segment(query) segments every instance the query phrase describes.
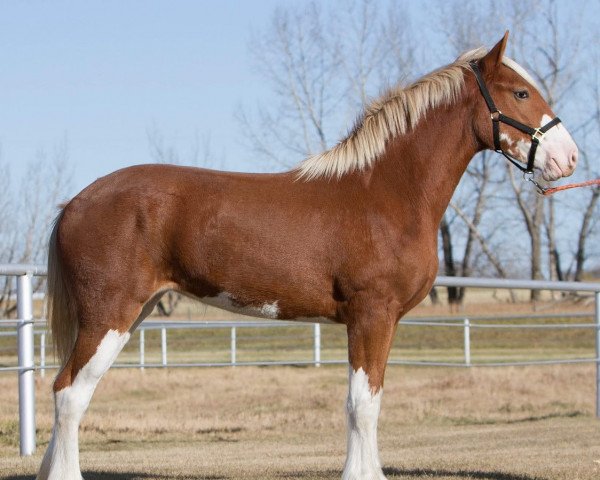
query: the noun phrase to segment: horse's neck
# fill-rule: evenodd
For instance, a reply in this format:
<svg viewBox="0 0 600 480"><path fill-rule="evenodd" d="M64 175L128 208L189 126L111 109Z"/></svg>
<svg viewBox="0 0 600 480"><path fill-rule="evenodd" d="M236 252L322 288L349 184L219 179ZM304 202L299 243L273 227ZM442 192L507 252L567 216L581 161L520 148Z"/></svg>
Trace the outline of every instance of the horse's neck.
<svg viewBox="0 0 600 480"><path fill-rule="evenodd" d="M417 206L437 227L461 178L467 167L470 160L478 151L478 145L472 130L468 105L456 104L452 106L434 109L409 133L391 141L385 153L375 166L372 175L372 184L384 190L398 202L400 207L408 202L413 206Z"/></svg>

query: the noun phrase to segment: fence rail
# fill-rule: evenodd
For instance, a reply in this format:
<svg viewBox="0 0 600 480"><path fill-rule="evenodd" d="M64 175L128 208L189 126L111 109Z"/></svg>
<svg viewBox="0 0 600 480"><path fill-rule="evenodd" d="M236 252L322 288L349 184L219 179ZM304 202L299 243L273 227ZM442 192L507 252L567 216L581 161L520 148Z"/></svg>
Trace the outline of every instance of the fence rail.
<svg viewBox="0 0 600 480"><path fill-rule="evenodd" d="M321 362L322 350L328 345L322 345L321 324L269 320L255 321L175 321L167 319L152 319L144 321L137 329L138 349L138 362L116 363L115 368L139 368L170 367L174 368L208 366L273 365L271 360L239 361L238 344L240 340L240 331L247 330L276 329L285 329L289 327L308 330L310 333L298 333L262 336L254 339L287 340L311 339L312 361L293 359L279 362L281 364L312 364L318 366L322 363L347 363L346 358L332 359ZM561 330L565 329L594 330L598 327L593 323L505 323L509 321L521 320L573 319L592 319L593 313L571 313L563 314L515 315L458 317L424 317L403 319L399 325L411 327L441 327L463 329L463 357L461 362L420 361L404 359L390 359L389 364L470 367L484 366L519 365L523 366L550 363L594 362L596 358L564 359L554 359L502 362L473 362L471 358L472 332L478 330ZM228 343L229 362L182 362L174 363L168 361L169 341L170 330L229 330ZM38 353L38 363L35 367L43 377L46 369L57 369L58 365L46 362L46 323L44 319L39 319L34 322L35 349ZM147 363L146 331L160 331L160 363ZM0 320L0 329L17 326L17 320ZM17 337L17 329L0 332L0 337ZM19 371L22 367L16 366L0 367L0 372Z"/></svg>
<svg viewBox="0 0 600 480"><path fill-rule="evenodd" d="M452 367L544 365L551 364L596 363L596 416L600 418L600 283L559 282L449 277L437 277L435 286L447 286L504 289L546 290L593 293L595 302L593 314L568 314L569 317L594 317L594 323L512 324L490 323L499 320L498 316L468 318L446 317L404 319L401 324L409 326L453 327L463 329L463 362L438 362L392 359L389 364L440 366ZM313 351L312 360L284 361L238 361L238 330L256 328L303 327L297 322L250 321L242 322L168 322L151 320L143 323L139 328L139 364L116 364L115 368L162 368L258 365L314 365L347 363L345 359L326 360L321 358L322 345L321 328L319 324L309 324L304 328L312 327ZM17 337L18 366L0 368L0 372L17 371L19 379L20 454L24 456L35 452L35 404L34 371L39 369L42 375L45 370L57 366L47 364L45 355L46 341L45 330L34 330L45 325L33 320L33 299L32 276L46 276L45 268L38 265L0 265L0 275L17 277L17 320L0 320L0 327L17 327L12 335ZM473 329L591 329L595 330L595 358L562 359L477 363L472 362L471 351L471 333ZM229 362L168 362L168 329L185 329L229 329ZM161 357L160 363L147 363L146 358L146 334L147 330L160 330ZM36 367L34 362L35 334L40 336L40 364ZM535 316L503 316L502 320L526 320ZM562 316L549 314L545 318Z"/></svg>

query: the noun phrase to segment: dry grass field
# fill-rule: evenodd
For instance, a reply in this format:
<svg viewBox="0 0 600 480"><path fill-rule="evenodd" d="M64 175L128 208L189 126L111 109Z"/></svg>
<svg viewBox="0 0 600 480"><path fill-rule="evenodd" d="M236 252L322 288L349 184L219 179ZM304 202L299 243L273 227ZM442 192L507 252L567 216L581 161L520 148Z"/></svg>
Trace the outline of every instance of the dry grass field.
<svg viewBox="0 0 600 480"><path fill-rule="evenodd" d="M347 386L347 366L311 367L242 367L171 369L112 369L100 384L80 430L81 464L85 480L284 479L339 479L345 455L345 421L344 408ZM593 364L531 367L473 368L469 369L389 366L380 421L380 452L387 478L402 480L595 480L600 478L600 421L594 418L595 373ZM475 362L565 358L593 358L595 333L590 329L550 330L472 330L472 353ZM18 454L17 374L0 373L0 479L32 480L48 442L52 424L51 373L45 378L36 377L38 450L34 457L21 459ZM312 359L311 327L260 330L238 329L238 361ZM462 328L401 326L390 358L460 362L462 358ZM229 330L169 331L169 362L229 361ZM506 302L506 292L471 292L462 316L568 312L591 312L591 303L547 300L536 305ZM322 360L345 359L346 338L343 326L322 326ZM178 308L177 319L228 320L231 314L184 301ZM3 336L0 340L0 365L9 366L16 364L14 338ZM159 331L146 332L146 362L160 362ZM138 355L138 335L134 335L117 362L134 363ZM410 316L449 315L447 308L423 303ZM592 319L571 318L535 320L547 323L590 323Z"/></svg>
<svg viewBox="0 0 600 480"><path fill-rule="evenodd" d="M343 410L346 391L346 366L290 367L148 370L111 370L98 388L81 430L81 464L85 480L282 479L339 479L345 451L345 421ZM590 365L456 369L391 366L388 371L380 422L380 450L388 479L419 480L590 480L600 478L600 422L594 418L594 367ZM33 479L49 437L52 417L51 378L37 379L38 453L32 458L22 459L18 457L16 374L0 375L0 478L10 480Z"/></svg>

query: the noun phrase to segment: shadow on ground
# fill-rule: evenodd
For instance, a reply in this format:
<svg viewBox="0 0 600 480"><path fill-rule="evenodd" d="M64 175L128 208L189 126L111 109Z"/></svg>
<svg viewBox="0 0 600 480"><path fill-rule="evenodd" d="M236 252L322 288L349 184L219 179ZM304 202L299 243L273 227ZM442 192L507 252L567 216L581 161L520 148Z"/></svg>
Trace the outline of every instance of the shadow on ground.
<svg viewBox="0 0 600 480"><path fill-rule="evenodd" d="M82 473L84 480L143 480L147 479L158 480L230 480L229 477L217 476L202 476L196 477L184 476L162 475L134 472L123 472L119 473L113 472L104 472L84 471ZM32 480L36 477L29 475L17 475L15 476L3 477L2 480Z"/></svg>
<svg viewBox="0 0 600 480"><path fill-rule="evenodd" d="M402 469L390 467L382 469L387 477L412 478L424 478L433 480L439 478L473 479L482 480L547 480L541 477L502 472L471 470L448 470L426 469ZM286 479L303 478L338 478L342 472L336 471L320 472L315 471L307 472L287 473L281 476Z"/></svg>
<svg viewBox="0 0 600 480"><path fill-rule="evenodd" d="M453 471L447 470L425 469L406 469L384 468L384 473L388 476L407 476L429 478L448 477L460 479L465 478L471 478L479 480L545 480L542 477L502 472L471 470L459 470Z"/></svg>
<svg viewBox="0 0 600 480"><path fill-rule="evenodd" d="M389 477L410 478L424 478L428 479L445 478L488 480L547 480L540 477L502 472L470 470L456 470L412 469L384 468L385 475ZM143 480L147 479L158 480L231 480L231 477L219 476L201 476L197 477L185 476L162 475L134 472L119 473L111 472L98 472L88 471L83 473L84 480ZM283 473L278 478L287 479L296 479L307 478L311 479L328 478L339 478L341 471L308 471ZM3 478L3 480L34 480L31 475L18 475Z"/></svg>

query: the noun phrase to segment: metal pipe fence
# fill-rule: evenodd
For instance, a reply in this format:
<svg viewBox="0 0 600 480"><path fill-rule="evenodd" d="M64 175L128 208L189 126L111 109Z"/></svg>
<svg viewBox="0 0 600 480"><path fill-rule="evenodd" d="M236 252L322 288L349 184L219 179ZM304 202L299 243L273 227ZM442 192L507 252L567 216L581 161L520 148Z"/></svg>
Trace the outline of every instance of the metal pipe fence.
<svg viewBox="0 0 600 480"><path fill-rule="evenodd" d="M0 275L17 277L17 323L18 367L19 409L20 455L25 456L33 454L35 450L35 403L34 354L33 319L33 295L32 276L37 275L46 275L45 268L40 266L32 265L0 265Z"/></svg>
<svg viewBox="0 0 600 480"><path fill-rule="evenodd" d="M594 310L588 314L543 314L538 317L547 319L576 318L593 318L593 323L551 323L541 324L504 322L536 319L534 315L486 316L465 318L456 316L428 318L411 318L402 320L401 325L419 327L449 327L462 329L462 361L433 361L390 359L389 364L455 367L486 367L590 363L596 363L596 416L600 419L600 283L559 282L448 277L437 277L435 285L479 288L545 290L576 292L592 292L594 300ZM139 361L132 363L117 363L114 368L164 368L270 365L311 365L315 366L347 363L346 359L322 359L322 333L320 324L303 324L283 321L183 322L147 320L138 327L139 351ZM33 265L0 265L0 275L17 277L17 320L0 320L0 328L13 328L13 331L0 332L0 337L16 336L18 366L0 367L0 372L16 371L19 376L20 453L24 456L35 452L35 397L34 372L38 369L43 376L46 369L58 367L46 361L46 337L45 322L33 320L33 298L32 277L46 275L45 267ZM488 329L595 329L595 357L475 363L471 351L473 331ZM253 360L240 361L239 352L240 331L292 327L312 330L309 334L272 336L268 338L291 339L310 338L312 345L312 358L299 360ZM183 330L229 330L228 361L217 361L191 362L169 361L168 340L168 331ZM160 362L147 362L148 331L160 331ZM39 337L39 364L35 365L35 336Z"/></svg>
<svg viewBox="0 0 600 480"><path fill-rule="evenodd" d="M256 365L257 364L268 365L273 361L263 360L241 361L238 354L239 342L286 340L294 343L311 341L309 349L312 360L304 359L298 360L291 358L281 362L285 364L311 363L317 367L322 363L347 363L345 358L322 360L322 351L328 349L329 345L322 345L321 324L265 320L261 321L176 321L165 319L148 319L138 327L136 334L130 341L130 345L134 343L137 337L138 348L137 362L131 360L132 356L130 348L127 362L114 364L116 368L172 367L225 365L232 366ZM469 318L459 317L435 317L413 318L402 320L400 325L410 327L440 327L463 330L462 337L462 361L448 362L405 360L390 358L390 364L468 367L511 365L534 365L551 362L595 362L596 358L530 360L517 362L473 362L471 357L472 333L478 330L597 330L596 323L504 323L520 319L541 320L567 318L571 319L582 318L592 319L594 313L570 313L568 314L550 314L485 317L473 316ZM177 362L169 361L169 332L182 330L189 331L187 342L194 344L202 335L193 337L191 332L229 330L227 349L228 362ZM37 353L38 364L33 367L43 375L46 369L57 369L58 365L48 362L46 355L47 334L45 321L40 319L34 323L34 349ZM159 360L153 364L147 362L147 332L159 331ZM277 334L271 331L264 335L249 337L240 336L239 332L252 330L257 331L266 329L283 330L291 328L295 329L293 333ZM18 323L13 320L0 320L0 327L15 327ZM17 337L17 330L0 331L0 337ZM19 371L19 366L0 367L0 372ZM210 343L218 344L219 338ZM0 353L7 348L0 348ZM257 352L262 349L256 346ZM245 350L253 350L249 346Z"/></svg>

